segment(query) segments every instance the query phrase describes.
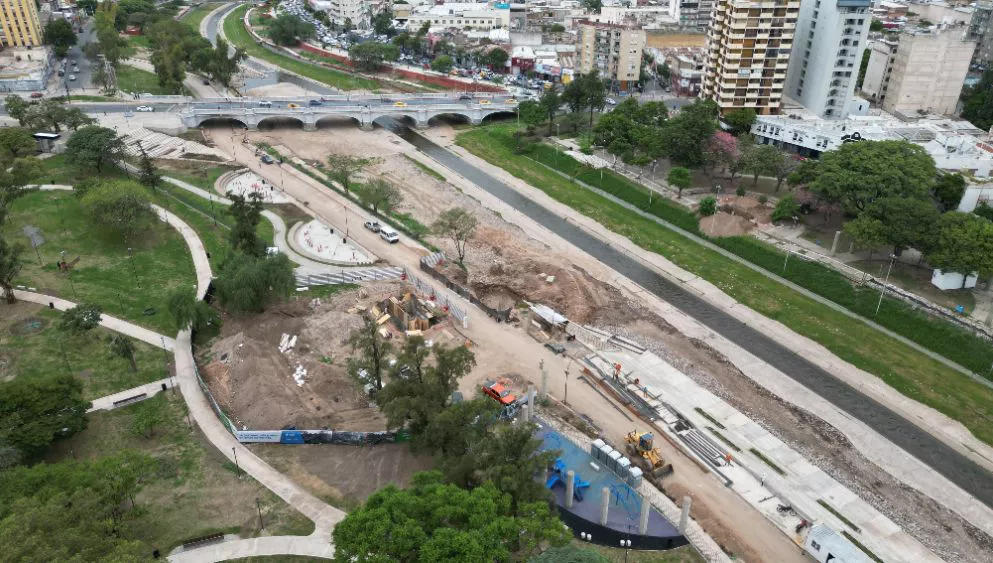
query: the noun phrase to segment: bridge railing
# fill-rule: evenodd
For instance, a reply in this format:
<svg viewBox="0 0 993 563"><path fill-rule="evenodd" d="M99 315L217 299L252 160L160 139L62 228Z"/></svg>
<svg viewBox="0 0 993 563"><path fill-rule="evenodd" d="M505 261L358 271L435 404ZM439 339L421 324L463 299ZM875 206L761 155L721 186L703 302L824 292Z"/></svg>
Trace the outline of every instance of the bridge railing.
<svg viewBox="0 0 993 563"><path fill-rule="evenodd" d="M424 99L456 99L465 94L453 92L449 93L397 94L359 94L353 95L349 94L298 96L234 97L215 97L195 99L183 96L155 96L154 98L180 99L197 103L256 103L260 101L299 102L314 99L319 99L323 101L380 101L386 99L393 101ZM477 93L472 95L474 99L491 99L497 96L492 93Z"/></svg>
<svg viewBox="0 0 993 563"><path fill-rule="evenodd" d="M290 115L328 115L369 112L380 114L388 113L405 114L417 113L419 109L434 114L441 112L463 113L468 109L477 109L493 111L512 111L516 110L516 105L494 104L490 105L468 104L445 104L398 107L387 104L367 108L363 105L322 107L324 106L291 108L268 108L231 106L216 108L204 108L192 107L187 113L194 115L217 115L221 114L242 115L277 116Z"/></svg>

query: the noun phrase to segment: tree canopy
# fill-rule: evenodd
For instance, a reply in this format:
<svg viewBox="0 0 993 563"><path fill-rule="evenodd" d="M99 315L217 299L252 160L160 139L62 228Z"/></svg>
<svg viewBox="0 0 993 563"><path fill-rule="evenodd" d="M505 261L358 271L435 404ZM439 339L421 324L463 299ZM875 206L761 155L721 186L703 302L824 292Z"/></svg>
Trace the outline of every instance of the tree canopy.
<svg viewBox="0 0 993 563"><path fill-rule="evenodd" d="M264 208L261 196L253 192L246 197L235 193L229 194L232 203L229 209L231 214L234 218L235 222L230 231L230 243L233 250L256 256L264 256L266 252L266 243L258 237L257 228L262 219L262 212Z"/></svg>
<svg viewBox="0 0 993 563"><path fill-rule="evenodd" d="M113 163L123 158L124 150L124 143L113 129L91 125L79 129L70 136L66 144L66 158L68 162L82 169L91 168L101 172L104 165Z"/></svg>
<svg viewBox="0 0 993 563"><path fill-rule="evenodd" d="M928 197L936 178L936 168L933 160L923 147L904 141L866 141L844 144L838 149L824 153L818 161L808 161L803 165L809 180L806 185L810 191L829 202L839 202L847 214L857 216L876 200L887 197L924 199Z"/></svg>
<svg viewBox="0 0 993 563"><path fill-rule="evenodd" d="M644 164L661 156L663 148L659 132L665 125L668 114L664 104L660 102L639 103L636 98L627 98L608 113L601 116L593 129L593 139L596 144L605 148L612 154L618 155L626 162L634 164Z"/></svg>
<svg viewBox="0 0 993 563"><path fill-rule="evenodd" d="M715 103L709 100L697 100L693 104L684 106L677 115L669 119L660 132L663 153L676 165L694 169L704 164L707 144L718 127L717 123L718 109Z"/></svg>
<svg viewBox="0 0 993 563"><path fill-rule="evenodd" d="M0 383L0 444L14 447L25 460L32 460L43 452L48 445L57 439L67 437L85 429L87 425L86 412L91 403L82 398L82 383L70 374L54 374L47 377L27 379L17 378L9 382ZM5 473L0 472L0 481Z"/></svg>
<svg viewBox="0 0 993 563"><path fill-rule="evenodd" d="M353 44L349 49L349 57L356 65L359 70L370 72L374 72L378 70L383 63L396 61L399 57L399 48L395 45L391 43L381 43L373 41L365 41L367 42Z"/></svg>
<svg viewBox="0 0 993 563"><path fill-rule="evenodd" d="M88 214L100 225L114 229L124 234L128 241L132 240L137 230L153 218L149 195L145 187L133 180L112 180L100 183L86 191L81 200L82 205Z"/></svg>
<svg viewBox="0 0 993 563"><path fill-rule="evenodd" d="M45 26L43 33L43 42L48 45L52 46L57 57L64 57L72 46L77 43L77 38L71 23L63 18L55 18L48 22Z"/></svg>
<svg viewBox="0 0 993 563"><path fill-rule="evenodd" d="M723 115L721 119L729 128L729 132L736 136L749 133L751 127L757 119L757 114L752 108L741 108L728 111Z"/></svg>
<svg viewBox="0 0 993 563"><path fill-rule="evenodd" d="M262 312L268 304L275 300L287 297L295 286L293 267L287 256L281 253L275 255L262 257L240 253L234 253L225 260L215 281L218 296L221 302L229 311L242 313L251 312L255 313Z"/></svg>
<svg viewBox="0 0 993 563"><path fill-rule="evenodd" d="M294 46L301 40L311 37L314 32L314 26L291 14L283 14L272 20L268 28L269 38L273 40L276 44L286 46Z"/></svg>
<svg viewBox="0 0 993 563"><path fill-rule="evenodd" d="M937 224L937 238L931 251L925 255L928 263L945 272L955 272L967 275L974 272L984 277L993 274L993 222L971 213L951 212L943 214Z"/></svg>
<svg viewBox="0 0 993 563"><path fill-rule="evenodd" d="M527 503L512 511L510 498L490 483L468 491L451 484L444 484L440 472L415 473L410 487L402 490L390 485L370 496L363 506L351 512L336 526L333 534L336 561L361 562L378 561L452 563L470 561L510 561L512 554L525 555L534 552L543 541L560 546L568 541L569 533L550 511L547 502Z"/></svg>
<svg viewBox="0 0 993 563"><path fill-rule="evenodd" d="M432 226L432 230L437 234L450 239L455 247L459 262L464 261L468 243L475 234L477 223L475 216L465 209L460 207L454 207L441 213Z"/></svg>
<svg viewBox="0 0 993 563"><path fill-rule="evenodd" d="M83 334L97 327L102 319L102 309L100 305L88 303L82 303L63 312L60 318L57 326L60 331L74 335Z"/></svg>
<svg viewBox="0 0 993 563"><path fill-rule="evenodd" d="M985 71L977 84L964 89L962 95L963 108L961 116L979 128L988 131L993 125L993 67Z"/></svg>
<svg viewBox="0 0 993 563"><path fill-rule="evenodd" d="M450 56L446 55L439 55L431 62L431 69L437 72L446 73L450 71L454 67L455 63L454 59Z"/></svg>

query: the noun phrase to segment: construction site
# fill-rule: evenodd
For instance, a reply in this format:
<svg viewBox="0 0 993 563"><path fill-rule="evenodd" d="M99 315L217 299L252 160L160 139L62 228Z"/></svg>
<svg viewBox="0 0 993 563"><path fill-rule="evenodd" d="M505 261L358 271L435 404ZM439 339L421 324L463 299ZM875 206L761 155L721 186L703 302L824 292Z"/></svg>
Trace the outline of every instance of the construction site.
<svg viewBox="0 0 993 563"><path fill-rule="evenodd" d="M386 425L361 386L347 375L348 337L370 311L392 336L400 339L409 331L446 346L472 344L478 365L459 385L464 396L474 396L486 381L500 381L519 398L530 385L540 390L548 375L512 348L522 337L543 345L566 363L565 385L544 383L551 400L540 415L574 427L576 439L601 440L623 454L671 499L692 498L692 516L724 550L746 560L804 560L800 548L818 510L891 520L901 531L885 528L888 545L908 546L907 560L933 560L933 554L947 561L989 561L993 540L986 532L869 460L838 429L758 385L707 343L684 334L632 294L599 275L600 266L546 243L537 230L527 232L497 212L464 184L424 169L425 158L384 129L368 132L339 127L302 135L292 128L248 133L251 142L263 142L306 163L321 163L329 152L378 158L362 175L389 179L404 194L397 210L429 226L443 210L458 206L469 210L479 223L461 266L447 260L438 269L492 308L514 309L509 322L496 325L490 342L505 342L505 346L486 345L485 339L465 337L460 324L424 303L429 297L413 298L406 282L379 282L335 294L316 304L302 296L247 322L227 318L220 336L199 358L213 394L240 428L276 429L288 426L375 431ZM781 479L776 467L795 466L837 494L791 501L768 489L769 482ZM456 255L452 241L432 235L427 239L449 256ZM279 350L283 334L296 339L292 351ZM871 548L872 529L858 537ZM439 126L436 138L453 133Z"/></svg>

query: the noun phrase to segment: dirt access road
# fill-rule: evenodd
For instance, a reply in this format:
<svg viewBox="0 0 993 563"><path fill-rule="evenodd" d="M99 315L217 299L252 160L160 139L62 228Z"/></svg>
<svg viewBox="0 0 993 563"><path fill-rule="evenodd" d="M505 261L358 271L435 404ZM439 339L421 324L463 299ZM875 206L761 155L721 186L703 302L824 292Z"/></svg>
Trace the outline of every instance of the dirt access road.
<svg viewBox="0 0 993 563"><path fill-rule="evenodd" d="M797 546L770 523L756 514L745 502L672 448L663 448L677 470L667 486L673 496L688 494L694 498L693 516L716 540L739 557L749 561L807 561ZM549 372L549 389L552 396L561 397L570 360L552 354L523 330L497 323L473 308L470 327L465 333L474 343L479 366L497 366L502 373L526 374L525 380L538 381L538 362L543 360ZM349 225L358 225L367 218L366 213L354 204L288 166L267 166L258 162L252 145L241 143L244 132L218 128L211 131L220 150L230 151L235 160L255 171L301 202L328 224L343 228L347 215ZM385 131L362 132L352 128L341 128L329 132L319 131L316 135L335 140L327 145L312 133L289 132L283 140L296 137L320 154L300 155L304 158L323 158L337 147L350 147L342 152L365 151L365 156L384 156L414 150ZM575 380L577 367L573 365L568 397L572 408L591 417L611 441L621 444L624 435L638 424L611 406L593 389ZM360 228L350 228L350 234L358 243L393 263L417 270L419 259L428 251L402 236L399 244L389 245L375 234ZM477 374L473 381L463 381L463 392L475 392ZM264 140L267 133L257 133L249 137ZM272 138L270 144L284 144ZM589 264L599 270L604 268Z"/></svg>

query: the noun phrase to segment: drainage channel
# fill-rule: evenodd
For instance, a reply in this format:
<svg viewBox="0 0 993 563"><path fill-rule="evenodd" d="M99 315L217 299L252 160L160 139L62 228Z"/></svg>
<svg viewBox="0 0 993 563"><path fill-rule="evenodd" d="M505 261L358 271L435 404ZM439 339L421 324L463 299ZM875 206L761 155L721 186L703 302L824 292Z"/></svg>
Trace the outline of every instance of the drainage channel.
<svg viewBox="0 0 993 563"><path fill-rule="evenodd" d="M488 192L680 310L800 383L845 412L861 421L987 505L993 508L993 475L922 429L767 336L666 279L629 256L615 251L605 243L511 188L447 150L397 122L377 121L436 161L458 173Z"/></svg>

